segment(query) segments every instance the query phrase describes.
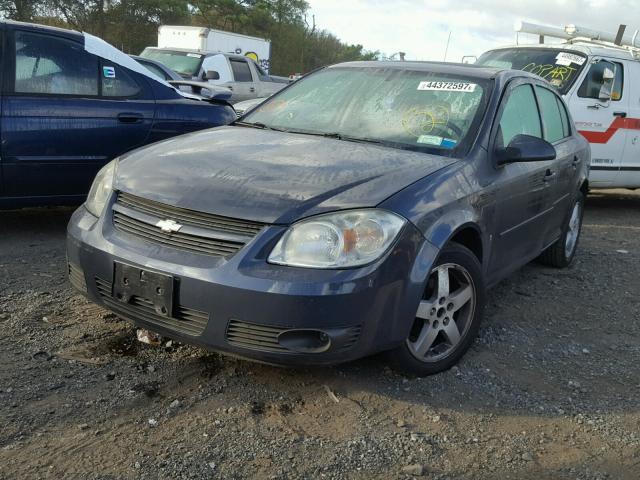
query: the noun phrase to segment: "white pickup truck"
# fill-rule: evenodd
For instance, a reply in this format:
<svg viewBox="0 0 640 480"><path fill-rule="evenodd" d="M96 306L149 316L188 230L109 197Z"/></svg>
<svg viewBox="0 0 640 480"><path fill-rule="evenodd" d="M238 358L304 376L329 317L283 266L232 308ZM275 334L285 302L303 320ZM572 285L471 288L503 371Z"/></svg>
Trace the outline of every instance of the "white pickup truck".
<svg viewBox="0 0 640 480"><path fill-rule="evenodd" d="M147 47L139 56L158 61L175 71L185 79L207 81L215 85L231 88L233 94L229 102L234 103L245 100L261 97L267 97L278 91L288 84L289 80L283 77L275 77L268 74L250 58L245 56L218 52L205 52L194 50L170 48Z"/></svg>

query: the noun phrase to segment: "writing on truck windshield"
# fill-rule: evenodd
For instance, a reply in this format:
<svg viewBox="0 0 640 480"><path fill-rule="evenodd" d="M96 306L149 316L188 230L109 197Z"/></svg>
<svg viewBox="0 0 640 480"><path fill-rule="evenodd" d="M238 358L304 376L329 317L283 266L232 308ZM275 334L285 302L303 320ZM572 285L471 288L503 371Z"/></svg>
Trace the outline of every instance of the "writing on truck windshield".
<svg viewBox="0 0 640 480"><path fill-rule="evenodd" d="M510 48L490 51L481 55L477 62L478 65L497 68L523 70L538 75L551 83L562 93L566 93L574 82L587 61L587 56L578 52L565 50L544 48Z"/></svg>
<svg viewBox="0 0 640 480"><path fill-rule="evenodd" d="M269 127L304 133L324 134L372 141L400 148L428 151L442 155L449 155L464 144L476 127L485 102L488 80L451 76L424 71L411 71L388 68L350 68L327 68L297 82L256 109L243 119L247 122L263 124Z"/></svg>

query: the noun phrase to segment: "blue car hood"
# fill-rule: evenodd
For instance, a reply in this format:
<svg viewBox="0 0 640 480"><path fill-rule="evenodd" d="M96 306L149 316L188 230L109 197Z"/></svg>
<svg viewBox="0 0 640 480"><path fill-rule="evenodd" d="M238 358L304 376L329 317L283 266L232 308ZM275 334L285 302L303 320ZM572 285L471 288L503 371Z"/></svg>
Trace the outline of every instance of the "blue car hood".
<svg viewBox="0 0 640 480"><path fill-rule="evenodd" d="M294 134L236 126L227 126L173 138L132 152L121 159L115 185L116 189L149 199L184 208L226 216L262 222L287 224L313 214L344 209L375 206L410 184L456 161L451 158L373 145L300 134Z"/></svg>

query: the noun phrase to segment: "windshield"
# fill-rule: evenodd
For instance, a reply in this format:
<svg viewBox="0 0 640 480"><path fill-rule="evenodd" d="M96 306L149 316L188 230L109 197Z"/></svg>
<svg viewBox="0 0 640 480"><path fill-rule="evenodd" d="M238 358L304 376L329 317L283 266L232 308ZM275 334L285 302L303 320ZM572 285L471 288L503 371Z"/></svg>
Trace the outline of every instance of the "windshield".
<svg viewBox="0 0 640 480"><path fill-rule="evenodd" d="M454 151L462 148L477 127L484 104L489 81L470 77L452 76L422 71L410 71L393 68L337 68L323 70L302 79L264 103L243 118L244 122L262 124L267 127L302 133L324 134L338 138L382 143L393 147L428 151L444 155L454 155Z"/></svg>
<svg viewBox="0 0 640 480"><path fill-rule="evenodd" d="M177 51L161 50L147 48L139 55L142 57L158 61L179 74L184 77L190 78L197 75L201 64L203 55L195 53Z"/></svg>
<svg viewBox="0 0 640 480"><path fill-rule="evenodd" d="M523 70L537 75L548 81L562 93L566 93L577 78L587 59L586 55L579 52L566 50L543 48L510 48L490 51L481 55L476 64L482 66L509 69Z"/></svg>

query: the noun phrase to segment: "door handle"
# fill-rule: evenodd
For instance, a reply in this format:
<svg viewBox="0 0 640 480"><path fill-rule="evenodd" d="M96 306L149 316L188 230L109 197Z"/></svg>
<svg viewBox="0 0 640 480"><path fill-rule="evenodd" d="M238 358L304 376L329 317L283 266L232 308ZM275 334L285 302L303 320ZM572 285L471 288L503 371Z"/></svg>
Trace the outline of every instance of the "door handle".
<svg viewBox="0 0 640 480"><path fill-rule="evenodd" d="M547 169L543 178L543 181L546 182L550 181L555 175L555 172L550 169Z"/></svg>
<svg viewBox="0 0 640 480"><path fill-rule="evenodd" d="M136 113L131 113L127 112L125 113L121 113L117 115L118 121L122 123L131 124L136 123L140 123L142 122L144 118L142 114Z"/></svg>
<svg viewBox="0 0 640 480"><path fill-rule="evenodd" d="M627 116L627 112L617 111L615 112L613 112L613 116L619 117L622 118L626 118Z"/></svg>
<svg viewBox="0 0 640 480"><path fill-rule="evenodd" d="M574 156L572 163L573 166L576 167L580 164L581 160L578 156Z"/></svg>
<svg viewBox="0 0 640 480"><path fill-rule="evenodd" d="M250 87L249 91L253 93L254 91L255 93L255 88L254 87Z"/></svg>

